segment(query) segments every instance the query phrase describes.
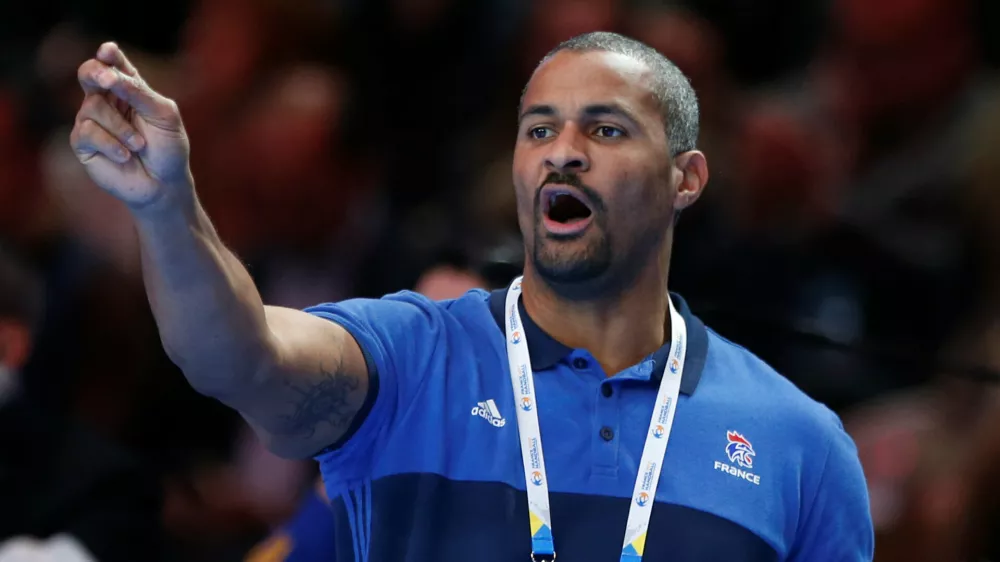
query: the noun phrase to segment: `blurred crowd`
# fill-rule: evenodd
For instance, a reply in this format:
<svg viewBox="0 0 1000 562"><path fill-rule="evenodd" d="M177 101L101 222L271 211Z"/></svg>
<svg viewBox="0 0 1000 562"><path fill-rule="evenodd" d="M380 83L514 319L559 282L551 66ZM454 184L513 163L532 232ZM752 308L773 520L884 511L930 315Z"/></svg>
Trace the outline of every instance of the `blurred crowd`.
<svg viewBox="0 0 1000 562"><path fill-rule="evenodd" d="M262 450L238 415L194 393L163 353L143 291L135 235L124 207L92 186L67 143L80 100L76 69L104 40L117 40L152 86L179 103L192 143L192 165L200 197L225 241L246 261L267 303L295 307L416 287L442 299L470 286L502 286L515 274L521 257L509 172L518 97L537 60L561 40L595 29L624 32L660 50L689 76L702 101L701 147L713 173L705 197L680 219L670 281L708 325L765 359L812 396L836 410L857 442L870 487L878 560L1000 561L1000 417L1000 37L1000 3L988 0L180 0L129 6L107 0L2 3L0 25L0 261L23 264L0 267L0 327L0 360L32 405L52 423L77 425L140 469L145 478L116 480L120 493L155 487L159 550L169 560L242 560L250 548L290 516L315 482L313 463L282 461ZM0 375L0 440L30 431L2 416L4 377ZM0 491L13 452L0 447ZM4 529L11 507L0 498L0 545Z"/></svg>

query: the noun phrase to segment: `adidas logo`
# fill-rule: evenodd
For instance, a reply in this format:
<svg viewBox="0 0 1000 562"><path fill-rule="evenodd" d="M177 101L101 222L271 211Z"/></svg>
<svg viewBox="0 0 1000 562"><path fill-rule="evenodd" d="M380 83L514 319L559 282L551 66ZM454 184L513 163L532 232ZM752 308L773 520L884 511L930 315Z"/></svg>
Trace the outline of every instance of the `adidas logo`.
<svg viewBox="0 0 1000 562"><path fill-rule="evenodd" d="M472 415L481 417L496 427L502 427L505 425L506 421L500 414L493 399L488 400L480 403L470 411Z"/></svg>

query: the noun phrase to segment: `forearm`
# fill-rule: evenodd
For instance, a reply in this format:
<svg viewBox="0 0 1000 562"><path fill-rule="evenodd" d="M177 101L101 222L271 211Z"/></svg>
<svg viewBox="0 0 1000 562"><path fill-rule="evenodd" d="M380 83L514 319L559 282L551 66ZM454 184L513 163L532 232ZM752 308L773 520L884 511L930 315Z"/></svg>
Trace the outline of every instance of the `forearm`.
<svg viewBox="0 0 1000 562"><path fill-rule="evenodd" d="M246 269L225 246L197 201L189 168L190 144L176 103L151 89L115 43L103 43L96 55L78 68L78 79L85 95L69 141L93 182L130 207L137 227L146 290L165 350L197 391L220 400L246 417L271 450L287 456L306 456L340 439L368 396L368 368L360 346L343 327L305 311L264 305Z"/></svg>
<svg viewBox="0 0 1000 562"><path fill-rule="evenodd" d="M140 242L144 282L163 345L170 359L183 370L190 383L200 392L218 397L242 386L269 358L270 335L261 298L246 269L220 239L205 212L196 200L189 204L174 205L162 210L144 210L136 213L136 225Z"/></svg>

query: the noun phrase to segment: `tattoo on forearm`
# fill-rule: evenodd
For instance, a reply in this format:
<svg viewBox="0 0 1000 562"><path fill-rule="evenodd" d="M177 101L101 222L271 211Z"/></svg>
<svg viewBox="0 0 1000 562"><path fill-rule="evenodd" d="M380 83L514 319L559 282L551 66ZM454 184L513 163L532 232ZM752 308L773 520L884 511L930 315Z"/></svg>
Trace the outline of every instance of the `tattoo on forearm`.
<svg viewBox="0 0 1000 562"><path fill-rule="evenodd" d="M340 429L347 429L357 409L353 403L352 393L359 388L359 382L353 377L343 375L339 364L331 371L321 370L322 376L321 380L308 382L290 381L286 383L297 396L291 413L285 417L289 434L305 439L310 439L322 424L329 424Z"/></svg>

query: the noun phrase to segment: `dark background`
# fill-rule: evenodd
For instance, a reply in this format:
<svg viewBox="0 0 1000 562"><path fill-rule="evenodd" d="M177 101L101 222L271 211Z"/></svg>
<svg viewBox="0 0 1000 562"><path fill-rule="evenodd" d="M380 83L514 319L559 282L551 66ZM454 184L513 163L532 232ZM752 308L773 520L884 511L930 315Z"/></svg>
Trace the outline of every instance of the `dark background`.
<svg viewBox="0 0 1000 562"><path fill-rule="evenodd" d="M237 415L192 392L162 352L141 284L134 233L124 209L91 185L68 146L68 134L81 98L74 70L106 39L119 42L153 87L178 101L190 133L198 192L226 242L248 263L267 303L296 306L411 288L431 268L447 265L481 272L519 249L509 170L518 95L539 58L560 40L595 29L625 32L661 50L688 74L702 99L702 138L712 175L705 197L680 220L671 282L709 326L764 358L808 393L838 411L857 440L870 481L881 560L912 559L901 553L943 532L986 558L995 502L988 485L1000 460L991 447L1000 437L1000 284L1000 93L995 82L1000 54L1000 4L991 0L645 0L197 0L126 5L108 0L3 3L0 9L0 239L44 278L47 310L22 380L27 392L49 412L88 424L141 459L166 496L161 520L178 559L236 559L267 530L287 517L316 475L312 464L281 461L261 450ZM975 514L958 531L947 513Z"/></svg>

